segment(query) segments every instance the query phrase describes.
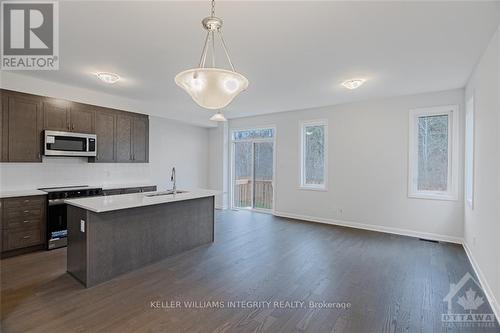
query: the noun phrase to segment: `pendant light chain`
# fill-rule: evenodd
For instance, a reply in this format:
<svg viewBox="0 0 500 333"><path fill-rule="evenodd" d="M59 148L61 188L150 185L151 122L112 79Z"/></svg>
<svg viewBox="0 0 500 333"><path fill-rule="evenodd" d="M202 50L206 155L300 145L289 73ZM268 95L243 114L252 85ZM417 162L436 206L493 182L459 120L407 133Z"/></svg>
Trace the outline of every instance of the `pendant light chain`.
<svg viewBox="0 0 500 333"><path fill-rule="evenodd" d="M205 67L205 63L206 59L208 42L209 41L210 31L208 31L205 39L204 46L202 50L201 58L200 59L199 66L197 66L201 68Z"/></svg>
<svg viewBox="0 0 500 333"><path fill-rule="evenodd" d="M224 38L222 32L220 28L216 30L209 30L206 36L199 65L200 68L205 68L205 65L209 46L207 45L211 42L212 64L213 69L216 67L215 56L215 31L219 35L224 52L232 71L235 71L235 67L230 58ZM211 17L215 17L215 0L211 0Z"/></svg>
<svg viewBox="0 0 500 333"><path fill-rule="evenodd" d="M221 39L223 48L224 51L228 61L231 67L232 71L235 71L235 68L231 60L227 49L226 44L223 37L222 32L223 31L219 30L217 31Z"/></svg>

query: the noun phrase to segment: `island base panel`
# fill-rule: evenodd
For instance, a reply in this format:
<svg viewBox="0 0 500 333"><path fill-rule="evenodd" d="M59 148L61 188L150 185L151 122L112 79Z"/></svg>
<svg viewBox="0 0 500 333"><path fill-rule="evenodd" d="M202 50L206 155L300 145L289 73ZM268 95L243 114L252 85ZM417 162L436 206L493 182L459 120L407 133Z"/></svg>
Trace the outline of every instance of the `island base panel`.
<svg viewBox="0 0 500 333"><path fill-rule="evenodd" d="M214 241L214 196L209 197L100 213L92 212L68 205L68 272L89 287L162 259ZM81 220L85 221L85 232L81 231Z"/></svg>

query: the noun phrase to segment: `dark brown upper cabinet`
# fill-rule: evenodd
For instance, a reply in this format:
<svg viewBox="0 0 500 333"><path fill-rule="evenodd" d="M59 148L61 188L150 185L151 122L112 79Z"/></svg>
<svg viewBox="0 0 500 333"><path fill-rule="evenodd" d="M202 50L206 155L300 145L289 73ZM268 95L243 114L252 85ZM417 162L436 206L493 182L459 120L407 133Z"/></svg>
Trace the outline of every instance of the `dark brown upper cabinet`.
<svg viewBox="0 0 500 333"><path fill-rule="evenodd" d="M1 102L0 107L0 161L5 162L42 162L41 155L43 151L42 133L43 129L84 133L95 133L97 137L97 156L89 158L89 162L128 162L147 163L149 159L149 117L144 115L58 99L0 89Z"/></svg>
<svg viewBox="0 0 500 333"><path fill-rule="evenodd" d="M36 96L11 92L7 92L2 90L0 95L1 97L1 112L0 116L1 120L1 162L41 162L41 133L43 125L43 116L42 101L40 97Z"/></svg>
<svg viewBox="0 0 500 333"><path fill-rule="evenodd" d="M148 162L149 152L148 153L149 141L149 120L147 116L141 116L139 117L133 117L132 124L132 158L133 162L137 162L141 163Z"/></svg>
<svg viewBox="0 0 500 333"><path fill-rule="evenodd" d="M69 108L69 130L73 132L84 133L95 133L95 111L93 107L88 105L76 103L72 103Z"/></svg>
<svg viewBox="0 0 500 333"><path fill-rule="evenodd" d="M81 133L94 133L94 122L95 112L93 107L88 105L49 98L45 98L43 105L43 109L45 116L44 129L51 130L76 132Z"/></svg>
<svg viewBox="0 0 500 333"><path fill-rule="evenodd" d="M63 131L70 131L69 112L69 105L68 101L44 98L43 104L44 120L44 129L50 130Z"/></svg>
<svg viewBox="0 0 500 333"><path fill-rule="evenodd" d="M98 139L97 142L97 156L94 158L90 158L89 161L94 162L116 162L115 147L116 119L116 113L110 110L109 111L101 108L96 111L95 116L95 133Z"/></svg>
<svg viewBox="0 0 500 333"><path fill-rule="evenodd" d="M149 120L148 116L122 111L103 108L97 108L95 114L95 132L97 136L97 157L88 159L91 162L96 162L100 163L109 162L147 163L149 160Z"/></svg>
<svg viewBox="0 0 500 333"><path fill-rule="evenodd" d="M117 162L132 162L132 128L133 124L132 122L133 118L125 113L118 113L116 120L116 158Z"/></svg>

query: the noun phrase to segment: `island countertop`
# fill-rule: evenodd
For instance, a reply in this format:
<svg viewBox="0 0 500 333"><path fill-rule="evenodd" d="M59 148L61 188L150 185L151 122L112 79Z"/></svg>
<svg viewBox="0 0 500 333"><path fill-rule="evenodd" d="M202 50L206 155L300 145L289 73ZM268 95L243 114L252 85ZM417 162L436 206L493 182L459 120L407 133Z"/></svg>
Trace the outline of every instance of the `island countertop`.
<svg viewBox="0 0 500 333"><path fill-rule="evenodd" d="M167 203L194 199L213 196L219 194L219 191L203 189L182 189L181 191L185 191L187 192L167 195L149 196L152 194L159 193L163 191L139 193L104 196L70 199L64 200L67 204L87 210L98 213L106 212L125 209L139 207L155 205Z"/></svg>

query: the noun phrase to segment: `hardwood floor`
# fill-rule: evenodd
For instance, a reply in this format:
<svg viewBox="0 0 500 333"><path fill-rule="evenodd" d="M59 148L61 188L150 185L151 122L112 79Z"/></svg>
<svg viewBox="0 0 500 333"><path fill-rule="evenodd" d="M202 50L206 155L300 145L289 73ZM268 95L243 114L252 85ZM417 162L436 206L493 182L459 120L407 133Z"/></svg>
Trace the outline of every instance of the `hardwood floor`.
<svg viewBox="0 0 500 333"><path fill-rule="evenodd" d="M215 243L170 258L87 289L66 273L66 249L44 251L1 260L1 332L287 332L499 332L498 324L493 328L450 329L442 327L441 316L447 309L443 299L449 291L450 283L457 283L465 273L473 271L461 246L420 241L413 238L298 221L243 211L224 211L217 214ZM309 301L351 304L349 308L315 308L310 306ZM246 308L232 307L231 301L251 301L262 302ZM292 308L294 302L304 302L304 307ZM196 308L188 308L189 301L198 302ZM219 304L225 308L209 307ZM177 300L182 306L174 307ZM274 304L279 301L292 303Z"/></svg>

